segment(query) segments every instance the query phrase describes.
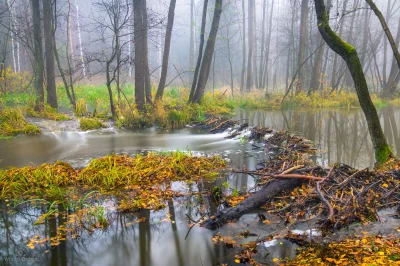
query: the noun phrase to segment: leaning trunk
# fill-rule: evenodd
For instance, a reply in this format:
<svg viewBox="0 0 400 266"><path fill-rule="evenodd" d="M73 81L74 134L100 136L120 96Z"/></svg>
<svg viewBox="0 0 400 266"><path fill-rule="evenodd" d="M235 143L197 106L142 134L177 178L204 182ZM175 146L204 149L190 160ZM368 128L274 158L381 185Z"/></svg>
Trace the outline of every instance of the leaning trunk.
<svg viewBox="0 0 400 266"><path fill-rule="evenodd" d="M378 163L383 163L393 156L392 152L386 140L382 130L376 109L372 102L363 70L356 49L352 46L344 41L330 28L327 13L325 7L324 0L314 0L316 11L318 28L323 38L330 48L344 59L349 69L354 82L360 104L366 118L369 130L375 151L375 158Z"/></svg>

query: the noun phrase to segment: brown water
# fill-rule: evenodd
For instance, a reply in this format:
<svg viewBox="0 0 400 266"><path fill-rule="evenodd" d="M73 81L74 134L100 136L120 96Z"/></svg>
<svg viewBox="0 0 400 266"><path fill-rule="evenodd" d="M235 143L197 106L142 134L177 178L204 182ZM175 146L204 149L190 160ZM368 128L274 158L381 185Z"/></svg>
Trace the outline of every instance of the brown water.
<svg viewBox="0 0 400 266"><path fill-rule="evenodd" d="M218 231L210 231L203 228L194 227L185 240L190 223L184 214L188 214L195 219L199 218L197 211L200 198L190 197L175 199L167 202L167 208L156 212L143 210L138 215L117 213L111 210L106 213L112 225L105 231L97 231L91 235L85 234L79 239L69 240L54 248L48 246L32 250L25 246L33 236L54 236L57 226L63 223L63 218L51 219L42 225L33 225L39 215L47 212L46 207L34 208L30 206L20 207L17 213L9 213L9 206L3 201L0 206L0 258L2 265L216 265L223 263L234 265L233 251L222 246L215 246L210 239L217 233L234 236L248 229L254 234L264 236L275 230L285 228L279 221L272 221L271 225L259 223L256 214L248 214L242 217L238 223L225 226ZM81 167L87 164L90 159L112 153L123 153L130 154L141 153L151 150L190 150L195 153L220 154L229 159L233 167L254 169L257 163L265 160L263 149L257 149L251 143L241 144L239 140L224 140L225 134L206 134L198 130L188 129L173 131L159 131L151 129L134 132L110 129L85 133L68 131L55 133L46 133L40 136L30 137L22 136L7 140L0 140L0 166L4 168L64 160L76 167ZM373 153L365 121L360 110L302 111L293 110L281 112L238 111L236 119L252 124L293 131L313 141L321 151L314 159L319 163L325 165L340 161L359 168L373 165ZM285 241L261 245L259 249L261 253L257 258L260 262L269 263L275 258L294 257L296 246ZM386 136L396 152L400 146L399 131L396 122L399 118L400 111L389 108L379 111ZM253 186L255 182L249 175L232 174L225 178L232 188L245 191ZM218 209L208 197L202 198L211 214ZM183 190L198 189L184 184L176 183L175 188ZM146 217L146 222L136 223L137 217ZM245 243L257 237L241 240Z"/></svg>

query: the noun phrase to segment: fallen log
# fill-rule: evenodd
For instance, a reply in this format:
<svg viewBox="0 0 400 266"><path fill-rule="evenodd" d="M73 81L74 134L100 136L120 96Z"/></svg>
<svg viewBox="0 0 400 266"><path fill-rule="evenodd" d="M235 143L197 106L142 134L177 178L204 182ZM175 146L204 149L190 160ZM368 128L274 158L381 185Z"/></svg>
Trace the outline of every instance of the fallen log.
<svg viewBox="0 0 400 266"><path fill-rule="evenodd" d="M276 196L286 190L291 190L301 185L304 180L296 178L297 179L277 179L270 182L265 185L262 189L258 191L250 197L246 199L236 206L232 208L228 208L218 212L216 215L211 217L199 225L203 226L208 229L215 229L229 222L240 218L243 214L247 213L251 210L257 209Z"/></svg>

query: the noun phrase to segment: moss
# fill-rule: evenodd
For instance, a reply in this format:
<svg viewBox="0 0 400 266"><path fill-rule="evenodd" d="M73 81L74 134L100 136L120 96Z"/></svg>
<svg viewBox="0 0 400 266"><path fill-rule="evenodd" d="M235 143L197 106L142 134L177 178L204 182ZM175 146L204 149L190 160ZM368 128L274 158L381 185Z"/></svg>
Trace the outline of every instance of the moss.
<svg viewBox="0 0 400 266"><path fill-rule="evenodd" d="M36 126L27 122L24 117L20 109L14 108L4 108L0 113L0 134L1 138L5 138L15 136L19 134L34 135L40 134L40 129Z"/></svg>
<svg viewBox="0 0 400 266"><path fill-rule="evenodd" d="M80 121L80 128L85 131L90 130L94 130L104 128L106 127L101 121L95 118L81 118Z"/></svg>
<svg viewBox="0 0 400 266"><path fill-rule="evenodd" d="M376 149L375 156L378 164L382 164L388 161L393 155L393 153L389 145L382 145L382 146Z"/></svg>

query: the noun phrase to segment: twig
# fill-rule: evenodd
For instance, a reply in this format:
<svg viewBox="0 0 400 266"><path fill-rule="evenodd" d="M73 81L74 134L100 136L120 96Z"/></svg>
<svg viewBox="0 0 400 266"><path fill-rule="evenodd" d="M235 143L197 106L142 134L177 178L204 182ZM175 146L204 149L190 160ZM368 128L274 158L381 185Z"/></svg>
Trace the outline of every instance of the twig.
<svg viewBox="0 0 400 266"><path fill-rule="evenodd" d="M365 168L365 169L360 170L353 174L345 180L338 185L338 188L341 189L350 182L350 180L360 173L363 172L369 168Z"/></svg>
<svg viewBox="0 0 400 266"><path fill-rule="evenodd" d="M291 173L292 172L295 170L296 170L300 169L304 167L304 165L297 165L299 166L295 166L290 168L286 170L281 173L282 175Z"/></svg>
<svg viewBox="0 0 400 266"><path fill-rule="evenodd" d="M328 219L331 221L332 221L334 214L334 210L332 206L329 202L324 196L321 190L321 183L326 180L324 179L322 180L317 182L316 184L316 188L320 198L323 203L328 207L329 211L329 215Z"/></svg>
<svg viewBox="0 0 400 266"><path fill-rule="evenodd" d="M278 175L271 175L271 177L278 178L294 178L299 179L316 180L324 180L324 178L316 177L312 176L308 176L296 174L280 174Z"/></svg>

